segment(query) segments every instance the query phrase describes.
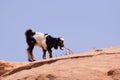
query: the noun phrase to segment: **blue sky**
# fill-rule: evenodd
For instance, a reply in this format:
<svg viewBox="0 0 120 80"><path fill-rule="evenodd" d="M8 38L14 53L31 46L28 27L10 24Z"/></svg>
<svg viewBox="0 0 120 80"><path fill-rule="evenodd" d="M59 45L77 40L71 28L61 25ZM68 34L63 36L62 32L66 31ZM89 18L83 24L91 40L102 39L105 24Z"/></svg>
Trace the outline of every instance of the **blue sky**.
<svg viewBox="0 0 120 80"><path fill-rule="evenodd" d="M78 53L95 48L102 48L112 46L119 46L120 44L120 4L119 6L120 0L0 0L0 36L1 34L0 43L1 44L0 51L0 60L19 61L27 61L27 56L26 51L27 45L26 45L24 33L26 29L31 28L35 31L43 32L44 33L48 33L55 37L57 37L61 36L65 39L65 43L66 47L70 48L73 52ZM42 51L39 47L35 47L34 52L35 57L38 61L39 60L41 59ZM57 51L53 49L53 55L59 55L63 52L59 50L57 50Z"/></svg>

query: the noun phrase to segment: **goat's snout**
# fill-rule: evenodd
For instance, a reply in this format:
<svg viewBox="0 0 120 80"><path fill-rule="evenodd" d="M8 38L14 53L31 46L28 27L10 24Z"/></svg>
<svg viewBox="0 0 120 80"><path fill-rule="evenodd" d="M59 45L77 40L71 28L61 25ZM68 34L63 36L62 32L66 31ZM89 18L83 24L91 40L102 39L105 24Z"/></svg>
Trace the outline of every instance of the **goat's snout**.
<svg viewBox="0 0 120 80"><path fill-rule="evenodd" d="M60 46L60 49L63 50L64 45L63 42Z"/></svg>

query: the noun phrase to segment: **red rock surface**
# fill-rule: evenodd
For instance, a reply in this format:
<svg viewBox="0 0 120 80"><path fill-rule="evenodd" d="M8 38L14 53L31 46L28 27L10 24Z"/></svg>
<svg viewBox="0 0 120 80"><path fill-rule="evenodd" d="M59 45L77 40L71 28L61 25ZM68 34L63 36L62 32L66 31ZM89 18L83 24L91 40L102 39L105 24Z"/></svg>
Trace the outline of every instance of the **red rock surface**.
<svg viewBox="0 0 120 80"><path fill-rule="evenodd" d="M44 60L37 61L29 63L30 62L14 62L0 61L0 67L0 71L1 77L0 75L0 80L120 80L120 48L119 46L117 47L112 47L101 49L94 49L90 51L85 52L80 54L75 54L67 55L55 58Z"/></svg>

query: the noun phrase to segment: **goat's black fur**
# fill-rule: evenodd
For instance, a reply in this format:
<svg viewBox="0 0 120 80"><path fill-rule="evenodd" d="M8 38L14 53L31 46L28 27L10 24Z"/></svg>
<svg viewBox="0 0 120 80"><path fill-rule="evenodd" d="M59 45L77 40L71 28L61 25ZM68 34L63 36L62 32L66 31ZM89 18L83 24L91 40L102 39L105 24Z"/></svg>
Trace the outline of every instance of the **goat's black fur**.
<svg viewBox="0 0 120 80"><path fill-rule="evenodd" d="M41 46L43 50L43 59L47 58L46 57L46 51L50 52L49 53L49 57L52 58L52 49L51 51L52 48L57 49L58 49L59 46L61 50L63 46L64 47L63 39L62 41L61 38L55 38L50 35L46 34L44 34L45 45L46 43L47 47L45 48L42 46ZM37 34L31 30L33 29L29 29L25 32L26 40L26 41L28 45L27 51L28 55L28 60L31 61L35 61L34 57L32 53L33 49L36 44L38 44L36 40L33 36Z"/></svg>

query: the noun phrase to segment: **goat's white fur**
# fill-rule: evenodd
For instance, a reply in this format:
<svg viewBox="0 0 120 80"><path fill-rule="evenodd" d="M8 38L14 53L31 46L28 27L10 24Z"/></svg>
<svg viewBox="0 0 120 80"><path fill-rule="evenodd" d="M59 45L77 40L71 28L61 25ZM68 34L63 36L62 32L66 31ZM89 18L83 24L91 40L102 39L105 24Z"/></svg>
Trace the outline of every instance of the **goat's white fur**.
<svg viewBox="0 0 120 80"><path fill-rule="evenodd" d="M36 45L45 49L46 51L47 46L45 36L43 33L37 32L36 33L33 37L34 37L37 43Z"/></svg>

